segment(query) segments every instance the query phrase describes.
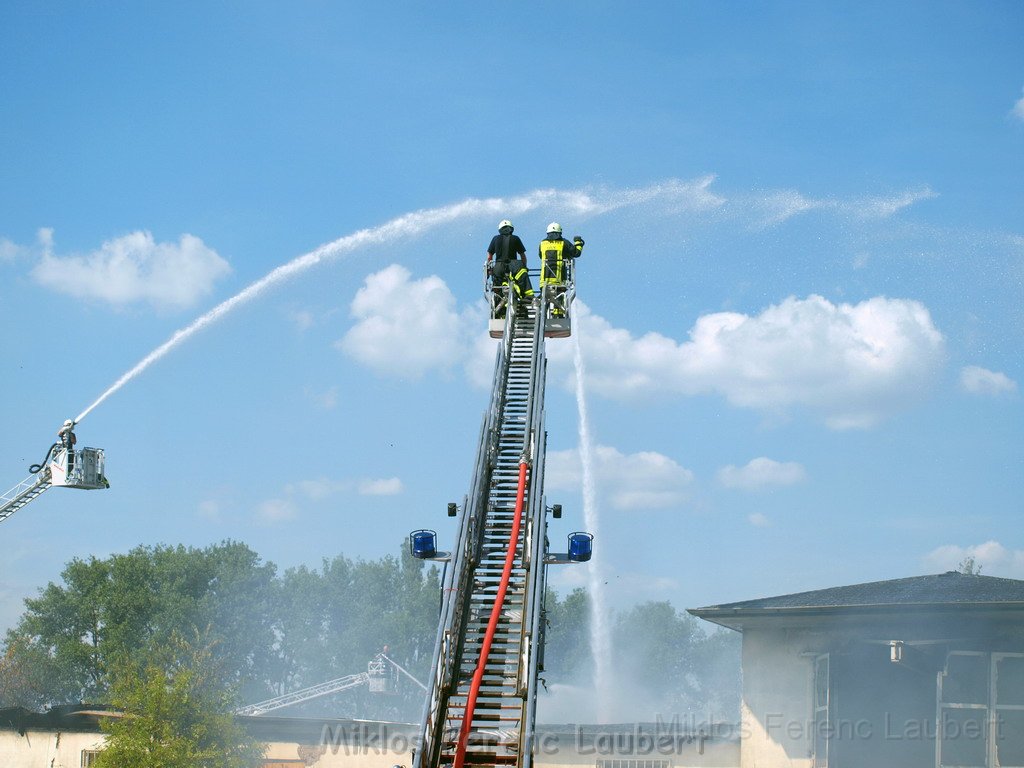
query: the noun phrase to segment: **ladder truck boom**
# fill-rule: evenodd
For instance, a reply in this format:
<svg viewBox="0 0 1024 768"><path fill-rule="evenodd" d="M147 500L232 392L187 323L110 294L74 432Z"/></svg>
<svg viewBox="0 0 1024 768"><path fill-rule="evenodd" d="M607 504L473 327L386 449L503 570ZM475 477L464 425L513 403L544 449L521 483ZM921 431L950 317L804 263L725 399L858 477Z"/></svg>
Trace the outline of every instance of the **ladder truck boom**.
<svg viewBox="0 0 1024 768"><path fill-rule="evenodd" d="M379 693L388 692L388 666L406 677L422 689L426 691L426 686L400 665L385 654L380 652L367 664L367 671L342 677L285 694L237 709L234 713L239 715L256 716L272 711L364 685L368 685L371 692Z"/></svg>
<svg viewBox="0 0 1024 768"><path fill-rule="evenodd" d="M87 447L75 451L74 444L73 423L67 420L60 433L62 441L51 446L42 464L30 466L32 475L0 496L0 523L37 498L51 487L63 487L89 490L110 488L105 475L105 458L103 449Z"/></svg>
<svg viewBox="0 0 1024 768"><path fill-rule="evenodd" d="M531 767L536 704L542 660L546 564L589 560L589 538L585 556L559 555L548 553L547 512L560 516L560 507L548 509L543 495L546 443L544 400L546 370L545 337L565 337L570 333L569 306L576 290L570 285L544 285L534 301L518 303L514 293L506 289L503 296L493 297L489 333L502 329L489 404L483 418L469 492L464 500L453 553L436 553L430 543L418 555L416 537L433 531L414 531L409 540L415 556L446 560L442 606L420 737L412 768L463 768L467 765Z"/></svg>

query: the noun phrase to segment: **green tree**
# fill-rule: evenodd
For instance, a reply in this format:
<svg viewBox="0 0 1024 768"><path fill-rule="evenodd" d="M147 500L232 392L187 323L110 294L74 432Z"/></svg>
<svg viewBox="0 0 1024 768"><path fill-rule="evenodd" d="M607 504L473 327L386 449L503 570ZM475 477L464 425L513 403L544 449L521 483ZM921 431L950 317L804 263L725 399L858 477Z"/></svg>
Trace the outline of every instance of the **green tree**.
<svg viewBox="0 0 1024 768"><path fill-rule="evenodd" d="M32 686L22 686L20 699L6 703L34 706L104 700L109 686L108 672L112 660L143 653L146 648L168 642L173 635L189 636L199 629L209 628L218 642L217 651L238 682L244 682L246 697L265 698L270 688L267 675L273 676L275 631L272 607L276 586L274 565L261 563L258 556L242 544L229 542L201 549L178 547L141 547L103 559L72 559L62 573L62 583L50 583L37 598L26 599L26 610L16 627L7 634L4 649L18 668L31 669Z"/></svg>
<svg viewBox="0 0 1024 768"><path fill-rule="evenodd" d="M544 667L544 679L550 683L571 683L579 680L582 673L591 666L589 631L590 625L590 610L588 592L579 586L561 600L553 590L548 590L545 598Z"/></svg>
<svg viewBox="0 0 1024 768"><path fill-rule="evenodd" d="M100 724L108 743L95 764L99 768L196 768L251 768L259 764L263 749L237 723L232 713L236 702L231 688L225 685L209 647L185 642L180 635L173 634L169 644L151 645L145 654L146 662L127 656L113 665L111 673L111 703L120 716L105 718Z"/></svg>

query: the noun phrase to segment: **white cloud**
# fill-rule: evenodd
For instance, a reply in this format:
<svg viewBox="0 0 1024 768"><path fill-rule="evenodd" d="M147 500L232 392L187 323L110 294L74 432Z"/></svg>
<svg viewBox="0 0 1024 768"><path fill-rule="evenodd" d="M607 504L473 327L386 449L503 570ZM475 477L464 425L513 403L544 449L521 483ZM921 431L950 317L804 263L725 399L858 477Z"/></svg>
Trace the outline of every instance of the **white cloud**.
<svg viewBox="0 0 1024 768"><path fill-rule="evenodd" d="M930 572L943 572L957 569L966 558L973 558L976 565L981 567L982 575L1024 579L1024 550L1010 550L995 540L990 540L983 543L964 547L957 545L944 545L933 550L922 558L923 566Z"/></svg>
<svg viewBox="0 0 1024 768"><path fill-rule="evenodd" d="M769 527L771 524L769 519L763 513L755 512L748 515L748 522L755 527Z"/></svg>
<svg viewBox="0 0 1024 768"><path fill-rule="evenodd" d="M0 263L13 261L22 253L24 249L15 243L5 238L0 238Z"/></svg>
<svg viewBox="0 0 1024 768"><path fill-rule="evenodd" d="M270 499L260 504L257 511L259 519L264 523L271 524L290 521L296 518L298 513L297 507L291 500L285 499Z"/></svg>
<svg viewBox="0 0 1024 768"><path fill-rule="evenodd" d="M204 500L199 503L197 510L199 515L208 521L215 522L219 522L222 518L222 510L219 502L212 500Z"/></svg>
<svg viewBox="0 0 1024 768"><path fill-rule="evenodd" d="M307 310L298 310L289 312L288 317L297 330L301 332L307 330L315 325L315 319L313 313Z"/></svg>
<svg viewBox="0 0 1024 768"><path fill-rule="evenodd" d="M351 311L357 322L334 346L379 374L418 378L432 369L447 370L463 361L470 346L470 336L479 330L480 322L464 322L455 310L455 299L445 283L436 275L412 281L410 270L398 265L392 265L368 277L352 303Z"/></svg>
<svg viewBox="0 0 1024 768"><path fill-rule="evenodd" d="M301 480L286 486L285 491L291 495L298 493L313 501L318 501L339 493L345 492L351 489L352 483L348 481L342 481L325 478L318 478L310 480Z"/></svg>
<svg viewBox="0 0 1024 768"><path fill-rule="evenodd" d="M655 452L640 452L626 455L611 447L599 446L594 449L594 475L604 497L614 509L640 511L673 507L684 501L687 488L693 481L693 473L668 457ZM582 482L582 471L579 454L576 450L548 452L545 473L545 486L553 490L578 490Z"/></svg>
<svg viewBox="0 0 1024 768"><path fill-rule="evenodd" d="M728 311L701 316L689 333L689 341L680 343L655 331L638 338L623 329L616 329L577 300L577 326L582 327L588 389L610 398L635 399L660 394L693 395L717 392L736 406L778 413L796 405L818 411L831 428L870 427L888 414L920 396L921 390L934 381L944 360L944 341L925 307L917 301L876 297L857 304L834 304L814 294L803 300L791 297L753 316ZM551 346L548 357L561 363L563 372L572 370L572 350Z"/></svg>
<svg viewBox="0 0 1024 768"><path fill-rule="evenodd" d="M338 398L338 388L335 386L330 387L324 391L317 391L311 387L307 386L302 390L305 397L316 406L325 410L332 410L337 406Z"/></svg>
<svg viewBox="0 0 1024 768"><path fill-rule="evenodd" d="M774 486L785 486L803 482L806 478L806 472L803 466L794 462L778 462L765 457L758 457L742 467L730 465L721 468L716 475L718 480L724 487L748 490L759 490Z"/></svg>
<svg viewBox="0 0 1024 768"><path fill-rule="evenodd" d="M361 495L376 496L390 496L397 495L403 492L404 488L400 478L394 478L372 479L366 479L359 482L358 487L358 491Z"/></svg>
<svg viewBox="0 0 1024 768"><path fill-rule="evenodd" d="M996 372L977 366L967 366L961 369L959 380L961 388L968 393L982 395L997 395L1017 391L1017 382L1000 372Z"/></svg>
<svg viewBox="0 0 1024 768"><path fill-rule="evenodd" d="M405 488L402 482L397 476L390 478L370 478L358 480L335 480L326 478L298 481L285 486L286 495L292 496L299 494L313 501L319 501L338 494L354 492L366 496L387 496L401 494Z"/></svg>
<svg viewBox="0 0 1024 768"><path fill-rule="evenodd" d="M1022 96L1015 104L1011 112L1015 117L1023 121L1024 121L1024 96Z"/></svg>
<svg viewBox="0 0 1024 768"><path fill-rule="evenodd" d="M56 291L76 297L96 299L118 305L146 302L159 307L186 308L211 292L214 282L230 272L229 264L199 238L189 234L182 235L177 243L156 241L150 232L138 231L104 242L100 248L88 254L63 257L52 255L52 230L40 230L43 255L31 274L41 284Z"/></svg>

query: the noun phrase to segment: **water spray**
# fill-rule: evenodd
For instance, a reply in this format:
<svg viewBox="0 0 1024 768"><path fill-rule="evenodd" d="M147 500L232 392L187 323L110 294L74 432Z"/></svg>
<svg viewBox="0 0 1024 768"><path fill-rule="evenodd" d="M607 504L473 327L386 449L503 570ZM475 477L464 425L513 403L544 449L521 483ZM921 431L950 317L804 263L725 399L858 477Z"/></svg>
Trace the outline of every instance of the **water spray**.
<svg viewBox="0 0 1024 768"><path fill-rule="evenodd" d="M612 700L611 640L606 605L603 574L599 554L591 560L587 569L590 600L590 641L594 667L594 681L598 710L598 720L605 722L610 721ZM585 372L580 339L582 335L579 313L577 314L574 341L574 364L576 376L576 392L579 426L579 450L582 470L583 502L585 526L596 538L599 534L598 513L593 465L592 445L585 392Z"/></svg>
<svg viewBox="0 0 1024 768"><path fill-rule="evenodd" d="M598 214L647 200L665 190L664 184L637 190L627 190L595 196L583 191L537 190L513 198L472 198L446 206L410 212L373 228L362 229L321 246L282 265L178 331L119 378L74 420L77 424L105 400L181 343L218 320L239 306L257 297L271 287L320 263L334 259L365 246L383 244L420 235L436 227L461 219L489 215L518 215L534 209L553 207L583 216Z"/></svg>

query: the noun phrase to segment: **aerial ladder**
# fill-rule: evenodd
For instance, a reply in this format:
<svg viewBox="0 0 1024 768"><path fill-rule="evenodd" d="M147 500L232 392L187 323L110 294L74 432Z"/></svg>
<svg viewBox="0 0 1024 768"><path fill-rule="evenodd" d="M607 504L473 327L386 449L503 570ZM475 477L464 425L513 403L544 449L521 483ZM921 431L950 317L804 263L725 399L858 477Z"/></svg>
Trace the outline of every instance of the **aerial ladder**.
<svg viewBox="0 0 1024 768"><path fill-rule="evenodd" d="M443 600L418 748L412 768L483 766L531 767L539 674L543 669L544 600L547 564L587 561L592 553L592 536L582 531L568 535L568 553L550 553L546 516L561 517L561 505L547 506L543 493L546 444L544 404L546 364L545 337L565 337L571 333L570 306L576 291L570 275L564 284L545 284L533 301L519 301L510 289L484 283L491 299L490 335L502 338L497 354L490 404L483 418L469 492L464 499L453 552L438 552L435 531L423 529L410 533L410 550L415 557L444 561ZM458 504L448 504L448 516L458 515Z"/></svg>
<svg viewBox="0 0 1024 768"><path fill-rule="evenodd" d="M42 463L28 468L33 474L0 496L0 523L34 500L51 487L63 487L89 490L110 488L104 473L105 467L104 450L97 448L86 447L79 450L75 449L74 423L69 420L65 422L59 433L60 441L52 445Z"/></svg>
<svg viewBox="0 0 1024 768"><path fill-rule="evenodd" d="M394 680L399 674L403 675L425 691L427 687L403 667L382 652L376 655L368 664L365 672L345 676L301 689L237 709L235 713L241 715L256 716L332 694L366 685L371 693L387 693L394 688ZM389 674L389 669L394 670L394 675Z"/></svg>

